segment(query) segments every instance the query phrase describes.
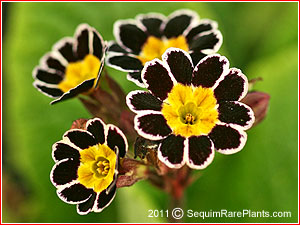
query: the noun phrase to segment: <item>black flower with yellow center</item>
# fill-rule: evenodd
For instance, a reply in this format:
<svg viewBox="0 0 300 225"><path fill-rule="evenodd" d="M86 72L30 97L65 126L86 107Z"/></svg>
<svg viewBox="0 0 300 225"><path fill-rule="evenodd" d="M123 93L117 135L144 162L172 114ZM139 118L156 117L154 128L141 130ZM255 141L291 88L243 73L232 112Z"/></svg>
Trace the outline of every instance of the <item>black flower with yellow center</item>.
<svg viewBox="0 0 300 225"><path fill-rule="evenodd" d="M120 129L113 125L105 125L100 119L96 118L87 121L85 129L72 129L66 132L63 136L63 140L56 142L53 146L52 156L55 163L50 176L52 183L57 189L57 194L60 199L67 203L77 205L77 212L83 215L92 212L100 212L110 204L115 196L116 192L116 182L118 171L119 157L123 158L127 152L128 146L126 138Z"/></svg>
<svg viewBox="0 0 300 225"><path fill-rule="evenodd" d="M114 35L117 42L110 42L108 50L107 65L128 73L127 79L134 82L139 86L144 87L141 76L141 72L145 63L156 58L161 59L162 54L170 47L175 47L189 52L195 65L199 62L199 60L207 55L218 51L222 43L222 36L220 32L217 28L217 23L207 19L200 20L198 16L194 11L188 10L177 10L167 17L160 14L154 13L138 15L135 20L131 19L127 20L119 20L114 25Z"/></svg>
<svg viewBox="0 0 300 225"><path fill-rule="evenodd" d="M34 82L34 86L41 92L46 95L56 99L50 103L54 103L74 97L80 94L88 94L91 89L95 88L98 84L101 72L104 65L104 57L106 49L106 44L99 33L92 27L86 24L82 24L77 27L74 38L68 37L62 39L53 46L52 51L44 55L40 61L40 65L35 68L33 72Z"/></svg>
<svg viewBox="0 0 300 225"><path fill-rule="evenodd" d="M211 163L214 157L214 150L224 154L231 154L239 151L244 147L247 137L244 131L252 126L254 119L254 115L252 109L239 101L246 95L248 88L248 80L239 69L229 67L229 63L226 58L217 54L206 56L194 67L190 55L178 48L170 48L163 55L161 60L155 59L145 64L142 74L142 78L149 92L143 91L132 91L127 96L127 104L131 110L137 114L134 120L135 130L144 138L152 140L161 140L158 150L158 158L168 166L172 168L179 168L186 164L193 169L203 169Z"/></svg>

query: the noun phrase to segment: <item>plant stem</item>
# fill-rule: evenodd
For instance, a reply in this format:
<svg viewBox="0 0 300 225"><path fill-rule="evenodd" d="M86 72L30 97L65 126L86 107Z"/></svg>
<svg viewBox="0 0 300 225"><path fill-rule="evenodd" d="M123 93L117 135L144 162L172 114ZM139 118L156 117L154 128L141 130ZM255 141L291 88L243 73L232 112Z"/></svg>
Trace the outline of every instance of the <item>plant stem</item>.
<svg viewBox="0 0 300 225"><path fill-rule="evenodd" d="M184 211L184 196L183 196L180 198L178 198L172 195L170 195L169 205L169 209L168 222L173 223L181 223L183 222L181 216L183 214L180 214ZM180 209L183 210L183 211L180 211Z"/></svg>

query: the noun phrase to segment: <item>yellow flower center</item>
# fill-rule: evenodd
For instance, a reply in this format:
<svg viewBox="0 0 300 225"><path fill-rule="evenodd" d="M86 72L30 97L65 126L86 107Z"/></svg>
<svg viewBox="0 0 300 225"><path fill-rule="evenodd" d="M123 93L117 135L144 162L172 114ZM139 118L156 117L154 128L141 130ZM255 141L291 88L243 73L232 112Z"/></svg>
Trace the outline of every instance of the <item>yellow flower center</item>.
<svg viewBox="0 0 300 225"><path fill-rule="evenodd" d="M192 124L190 125L194 124L195 118L192 114L188 113L187 113L185 117L185 121L184 119L185 124Z"/></svg>
<svg viewBox="0 0 300 225"><path fill-rule="evenodd" d="M81 151L80 154L80 161L81 163L78 169L78 179L81 184L88 188L93 188L95 192L100 192L104 190L112 183L116 166L117 157L114 151L110 149L107 145L97 144L99 145L92 146L88 148Z"/></svg>
<svg viewBox="0 0 300 225"><path fill-rule="evenodd" d="M152 36L149 37L144 45L140 54L137 58L145 65L145 63L154 59L157 58L161 59L162 54L169 48L172 47L179 48L185 51L188 51L189 49L188 45L184 36L180 35L180 36L164 40L160 39L156 37Z"/></svg>
<svg viewBox="0 0 300 225"><path fill-rule="evenodd" d="M96 56L89 54L81 61L69 63L67 67L66 68L65 78L64 79L58 86L63 92L66 92L82 83L83 81L88 80L94 78L96 78L98 74L101 62L100 61Z"/></svg>
<svg viewBox="0 0 300 225"><path fill-rule="evenodd" d="M209 133L218 121L217 101L211 88L207 88L188 86L180 84L176 84L173 88L169 94L168 93L168 98L164 101L162 109L162 113L166 120L168 125L170 126L174 134L183 136L184 137L197 136Z"/></svg>

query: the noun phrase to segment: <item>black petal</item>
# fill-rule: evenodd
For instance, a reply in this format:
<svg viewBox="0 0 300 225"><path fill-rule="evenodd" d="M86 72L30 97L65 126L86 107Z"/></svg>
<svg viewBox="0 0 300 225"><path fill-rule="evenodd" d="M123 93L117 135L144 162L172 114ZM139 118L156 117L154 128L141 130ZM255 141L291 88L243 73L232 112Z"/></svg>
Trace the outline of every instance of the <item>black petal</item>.
<svg viewBox="0 0 300 225"><path fill-rule="evenodd" d="M128 80L133 82L138 86L144 88L145 86L141 77L141 71L137 72L131 72L127 74L127 78Z"/></svg>
<svg viewBox="0 0 300 225"><path fill-rule="evenodd" d="M193 65L190 56L183 51L184 50L176 49L171 49L173 50L165 52L166 61L168 64L173 75L177 81L183 84L191 84L193 68Z"/></svg>
<svg viewBox="0 0 300 225"><path fill-rule="evenodd" d="M185 30L190 24L194 16L195 15L190 14L190 15L183 12L181 13L174 13L174 17L173 15L166 24L164 28L164 34L168 39L172 37L176 37L182 34Z"/></svg>
<svg viewBox="0 0 300 225"><path fill-rule="evenodd" d="M204 21L199 24L191 29L186 36L186 38L189 44L191 44L191 43L196 36L202 32L209 31L215 28L216 26L214 21L211 21L208 20Z"/></svg>
<svg viewBox="0 0 300 225"><path fill-rule="evenodd" d="M120 40L123 44L125 46L132 50L132 51L134 54L138 54L140 52L143 45L146 42L147 38L147 34L140 28L137 25L128 23L117 23L116 27L118 27L116 29L118 33L117 35L119 36Z"/></svg>
<svg viewBox="0 0 300 225"><path fill-rule="evenodd" d="M105 132L104 134L105 127L104 123L100 119L96 118L97 119L89 120L87 126L87 131L89 131L94 137L97 143L103 144L105 141Z"/></svg>
<svg viewBox="0 0 300 225"><path fill-rule="evenodd" d="M48 69L44 69L44 68L37 67L34 71L33 73L33 77L48 84L56 84L60 83L63 79L63 75L60 71Z"/></svg>
<svg viewBox="0 0 300 225"><path fill-rule="evenodd" d="M227 70L229 66L229 62L226 58L219 55L212 55L211 56L207 56L207 57L202 59L196 67L193 73L193 77L192 82L194 86L198 86L207 87L205 88L213 87L216 82L221 76L223 72Z"/></svg>
<svg viewBox="0 0 300 225"><path fill-rule="evenodd" d="M120 45L115 42L111 42L109 45L108 50L108 52L114 52L125 53L123 54L129 53L124 49L120 46Z"/></svg>
<svg viewBox="0 0 300 225"><path fill-rule="evenodd" d="M93 40L92 44L93 50L93 55L95 55L99 59L101 60L103 56L104 52L104 48L105 48L101 35L95 30L94 29L92 33L93 35Z"/></svg>
<svg viewBox="0 0 300 225"><path fill-rule="evenodd" d="M230 69L229 73L225 76L223 80L221 80L216 88L215 87L214 94L215 96L218 101L218 102L223 101L237 101L243 98L247 92L248 82L247 78L242 74L240 70L236 69L232 68L234 69Z"/></svg>
<svg viewBox="0 0 300 225"><path fill-rule="evenodd" d="M164 66L156 59L154 60L153 60L144 67L142 74L142 79L143 79L147 89L155 96L163 100L167 98L169 92L172 90L173 86L173 82L171 76L172 76Z"/></svg>
<svg viewBox="0 0 300 225"><path fill-rule="evenodd" d="M78 150L65 143L61 142L58 142L53 145L53 159L57 161L64 159L71 159L71 158L75 160L79 160L80 156L80 154Z"/></svg>
<svg viewBox="0 0 300 225"><path fill-rule="evenodd" d="M87 200L94 192L92 189L88 189L83 185L79 183L75 184L74 184L69 187L64 188L63 190L58 191L58 196L65 202L73 204L80 203Z"/></svg>
<svg viewBox="0 0 300 225"><path fill-rule="evenodd" d="M198 51L199 52L193 52L189 53L192 59L193 63L193 65L197 65L198 64L200 60L207 56L207 55L203 53Z"/></svg>
<svg viewBox="0 0 300 225"><path fill-rule="evenodd" d="M143 68L142 62L138 59L137 58L126 55L109 55L107 59L107 63L108 65L116 68L117 69L121 69L121 70L129 72L138 71L142 70Z"/></svg>
<svg viewBox="0 0 300 225"><path fill-rule="evenodd" d="M239 151L244 147L246 140L246 133L240 130L237 130L227 125L216 125L212 130L209 136L213 142L215 147L215 149L224 154L232 154Z"/></svg>
<svg viewBox="0 0 300 225"><path fill-rule="evenodd" d="M85 215L89 213L91 210L92 212L93 207L95 203L96 197L97 196L95 192L89 197L89 199L88 200L84 202L77 205L77 212L81 215Z"/></svg>
<svg viewBox="0 0 300 225"><path fill-rule="evenodd" d="M56 98L57 97L59 97L63 95L63 92L59 89L55 87L49 87L44 84L43 84L39 82L34 82L34 85L39 91L48 96Z"/></svg>
<svg viewBox="0 0 300 225"><path fill-rule="evenodd" d="M218 31L213 31L211 32L206 34L202 34L194 38L194 39L190 44L190 49L194 51L199 51L209 49L214 51L212 52L216 52L220 48L222 40L222 36L220 32Z"/></svg>
<svg viewBox="0 0 300 225"><path fill-rule="evenodd" d="M184 154L185 142L184 144L185 139L184 137L178 136L171 134L165 139L164 139L159 147L159 159L162 161L167 165L172 168L180 168L184 163Z"/></svg>
<svg viewBox="0 0 300 225"><path fill-rule="evenodd" d="M67 137L70 141L71 142L77 146L82 149L86 149L90 147L91 146L96 145L97 143L93 136L88 132L87 131L74 129L69 131L64 134L64 137Z"/></svg>
<svg viewBox="0 0 300 225"><path fill-rule="evenodd" d="M126 100L127 98L127 104L129 108L133 111L148 110L160 111L162 108L162 101L161 101L150 93L149 92L141 91L133 91L128 94Z"/></svg>
<svg viewBox="0 0 300 225"><path fill-rule="evenodd" d="M137 115L135 118L135 128L140 135L145 138L151 140L159 140L166 136L170 134L172 130L169 127L166 122L166 120L163 115L159 114L149 113L150 114L141 115Z"/></svg>
<svg viewBox="0 0 300 225"><path fill-rule="evenodd" d="M81 60L87 55L90 53L89 44L89 26L85 24L79 25L75 33L75 37L76 41L74 47L75 47L74 51L76 54L78 59Z"/></svg>
<svg viewBox="0 0 300 225"><path fill-rule="evenodd" d="M110 125L108 126L107 141L107 145L113 150L116 148L114 147L118 147L120 157L124 157L127 151L127 142L126 138L123 133L120 129L112 125Z"/></svg>
<svg viewBox="0 0 300 225"><path fill-rule="evenodd" d="M142 24L147 28L147 32L149 36L150 35L160 38L162 35L162 31L161 33L160 27L162 23L163 22L161 18L153 16L147 16L143 18L141 18L141 20Z"/></svg>
<svg viewBox="0 0 300 225"><path fill-rule="evenodd" d="M70 38L64 38L57 43L54 48L69 62L73 62L77 61L75 54L74 56L73 47L73 40Z"/></svg>
<svg viewBox="0 0 300 225"><path fill-rule="evenodd" d="M77 170L80 164L80 161L78 160L71 159L67 159L59 162L54 166L51 172L51 176L50 177L53 184L53 185L57 186L58 185L63 185L71 182L72 181L76 180L78 176L77 174Z"/></svg>
<svg viewBox="0 0 300 225"><path fill-rule="evenodd" d="M100 212L110 204L114 198L116 193L116 186L114 186L114 187L107 195L106 190L102 191L98 196L96 200L96 203L95 212Z"/></svg>
<svg viewBox="0 0 300 225"><path fill-rule="evenodd" d="M42 60L42 64L44 64L48 66L49 68L57 70L63 73L64 75L65 71L65 67L62 62L58 59L54 57L51 55L48 55L44 56Z"/></svg>
<svg viewBox="0 0 300 225"><path fill-rule="evenodd" d="M254 121L254 116L253 112L250 107L249 107L242 103L236 102L232 102L224 101L220 103L219 104L218 110L219 114L219 119L221 122L239 125L245 129L248 129L250 125L251 126Z"/></svg>
<svg viewBox="0 0 300 225"><path fill-rule="evenodd" d="M95 80L94 77L93 79L87 80L82 83L74 88L70 90L69 91L64 93L61 97L51 102L51 104L54 104L61 101L69 99L75 97L80 94L86 92L92 88L93 88Z"/></svg>
<svg viewBox="0 0 300 225"><path fill-rule="evenodd" d="M193 136L188 139L188 147L189 145L188 151L188 155L189 159L188 164L191 168L199 169L203 169L207 167L211 162L213 160L214 154L213 144L211 140L206 136Z"/></svg>

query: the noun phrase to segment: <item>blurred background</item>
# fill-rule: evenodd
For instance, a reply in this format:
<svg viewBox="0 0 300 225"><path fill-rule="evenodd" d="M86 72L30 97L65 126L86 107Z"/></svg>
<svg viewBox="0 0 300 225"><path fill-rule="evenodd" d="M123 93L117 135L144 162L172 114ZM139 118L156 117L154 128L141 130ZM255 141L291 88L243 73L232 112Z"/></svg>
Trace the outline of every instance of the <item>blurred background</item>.
<svg viewBox="0 0 300 225"><path fill-rule="evenodd" d="M217 211L223 209L230 211L240 211L247 209L254 211L291 211L292 218L257 218L253 217L237 218L194 218L184 217L183 222L213 223L226 222L246 223L257 222L271 223L284 222L297 222L298 216L298 30L298 2L280 3L246 3L158 2L145 2L53 3L49 2L41 3L27 3L2 3L3 17L3 93L2 204L2 221L9 223L13 222L32 223L55 223L154 222L167 222L166 218L149 218L149 209L168 210L168 196L145 181L140 182L129 188L119 189L116 197L112 204L100 214L92 213L85 216L77 215L75 206L64 203L56 195L56 190L50 182L49 174L54 163L51 157L51 145L61 139L64 132L69 129L74 119L91 117L78 100L74 99L53 106L49 105L51 99L39 93L33 86L32 70L39 62L40 57L51 49L52 45L64 36L72 36L78 23L88 23L96 28L106 40L113 40L113 23L119 19L133 18L139 13L158 12L168 15L176 9L187 8L197 11L201 17L216 20L225 40L219 52L228 58L232 67L240 68L250 79L261 76L264 80L255 84L255 90L266 92L271 95L269 112L265 120L257 126L248 131L248 140L246 146L240 153L229 156L217 154L213 163L206 170L194 172L201 177L187 189L184 204L186 210L201 211ZM110 73L126 92L136 89L134 84L126 80L126 74L110 69Z"/></svg>

